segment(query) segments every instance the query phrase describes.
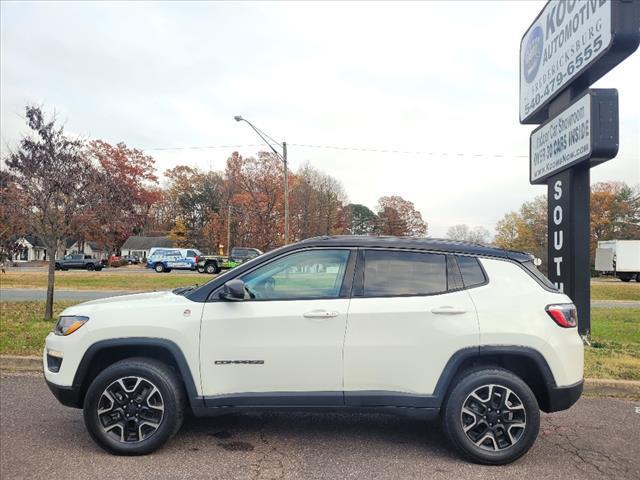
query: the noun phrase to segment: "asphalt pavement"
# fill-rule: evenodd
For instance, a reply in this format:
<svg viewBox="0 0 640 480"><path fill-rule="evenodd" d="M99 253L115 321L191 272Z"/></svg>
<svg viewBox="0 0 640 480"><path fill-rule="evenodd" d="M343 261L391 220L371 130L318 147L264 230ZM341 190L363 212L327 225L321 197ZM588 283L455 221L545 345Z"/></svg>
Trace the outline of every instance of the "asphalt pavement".
<svg viewBox="0 0 640 480"><path fill-rule="evenodd" d="M141 292L129 291L113 291L71 290L54 290L54 300L63 300L83 302L86 301ZM6 289L0 289L0 301L27 301L40 300L44 301L46 298L46 289L20 289L8 288Z"/></svg>
<svg viewBox="0 0 640 480"><path fill-rule="evenodd" d="M462 460L446 443L437 423L426 423L401 416L365 414L328 414L292 413L230 414L220 417L187 419L180 432L160 451L146 457L115 457L104 452L92 442L85 430L81 411L60 406L49 392L41 376L5 375L0 378L0 476L4 479L73 479L77 478L176 479L390 479L545 479L635 479L640 478L640 403L604 398L583 398L569 411L543 415L539 439L529 453L514 464L501 467L478 466Z"/></svg>

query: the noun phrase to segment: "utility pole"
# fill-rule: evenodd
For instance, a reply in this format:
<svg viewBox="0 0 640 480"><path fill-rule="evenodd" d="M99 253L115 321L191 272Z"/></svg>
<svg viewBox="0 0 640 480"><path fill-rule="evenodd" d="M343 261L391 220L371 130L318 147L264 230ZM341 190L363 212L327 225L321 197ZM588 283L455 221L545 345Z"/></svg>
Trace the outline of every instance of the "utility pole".
<svg viewBox="0 0 640 480"><path fill-rule="evenodd" d="M285 218L284 221L284 243L286 246L289 242L289 195L288 174L287 151L287 147L286 142L283 141L282 145L283 153L284 175L284 202L285 200L284 213Z"/></svg>
<svg viewBox="0 0 640 480"><path fill-rule="evenodd" d="M227 256L229 256L231 251L231 247L230 243L231 237L231 227L230 229L231 223L231 206L229 203L228 207L227 218Z"/></svg>

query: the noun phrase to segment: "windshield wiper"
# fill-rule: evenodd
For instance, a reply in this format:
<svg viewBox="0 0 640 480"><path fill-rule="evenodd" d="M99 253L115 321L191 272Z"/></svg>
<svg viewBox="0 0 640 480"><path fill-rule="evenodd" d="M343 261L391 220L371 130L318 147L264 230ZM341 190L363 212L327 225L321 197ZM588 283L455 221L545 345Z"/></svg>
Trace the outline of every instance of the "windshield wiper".
<svg viewBox="0 0 640 480"><path fill-rule="evenodd" d="M184 295L198 287L197 283L196 285L189 286L183 287L179 287L172 290L172 294L173 293L177 295Z"/></svg>

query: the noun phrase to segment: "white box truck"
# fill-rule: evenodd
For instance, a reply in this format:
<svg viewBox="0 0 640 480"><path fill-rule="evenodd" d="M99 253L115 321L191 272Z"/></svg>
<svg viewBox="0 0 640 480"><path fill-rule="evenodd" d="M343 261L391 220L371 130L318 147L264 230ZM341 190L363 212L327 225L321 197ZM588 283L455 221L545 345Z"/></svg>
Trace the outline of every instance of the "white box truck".
<svg viewBox="0 0 640 480"><path fill-rule="evenodd" d="M634 279L640 283L640 240L608 240L598 242L595 259L595 269L602 273L611 273L615 275L624 282L628 282Z"/></svg>

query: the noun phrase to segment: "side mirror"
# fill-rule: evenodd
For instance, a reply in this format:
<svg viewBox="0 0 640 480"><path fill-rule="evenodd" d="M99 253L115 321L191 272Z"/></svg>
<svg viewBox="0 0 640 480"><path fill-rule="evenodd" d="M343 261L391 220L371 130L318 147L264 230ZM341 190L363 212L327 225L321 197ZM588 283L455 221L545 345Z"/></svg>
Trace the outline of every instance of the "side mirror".
<svg viewBox="0 0 640 480"><path fill-rule="evenodd" d="M219 295L221 299L232 301L240 301L244 300L245 296L245 289L244 282L239 279L232 279L225 283L222 291Z"/></svg>

